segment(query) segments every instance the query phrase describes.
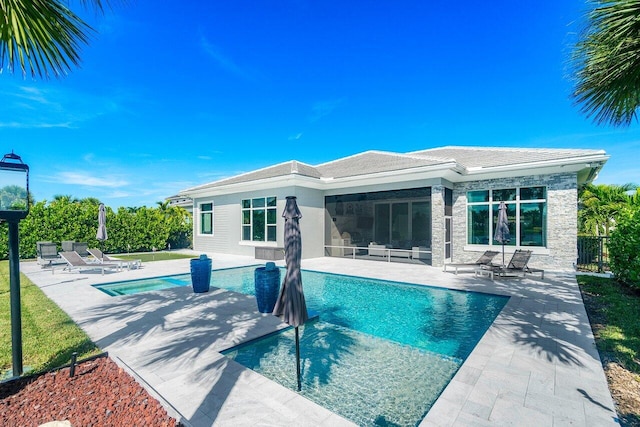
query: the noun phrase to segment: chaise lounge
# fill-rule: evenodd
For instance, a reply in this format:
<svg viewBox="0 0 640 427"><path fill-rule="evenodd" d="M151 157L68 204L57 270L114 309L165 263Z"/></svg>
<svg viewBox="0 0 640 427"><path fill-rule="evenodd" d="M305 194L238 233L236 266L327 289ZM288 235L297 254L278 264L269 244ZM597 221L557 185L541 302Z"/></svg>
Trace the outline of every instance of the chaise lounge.
<svg viewBox="0 0 640 427"><path fill-rule="evenodd" d="M93 270L100 269L102 275L104 275L104 271L109 268L119 270L119 266L117 264L97 263L89 263L84 260L78 253L74 251L68 252L59 252L60 257L68 264L62 269L70 271L77 270ZM52 267L52 275L54 272L56 270Z"/></svg>
<svg viewBox="0 0 640 427"><path fill-rule="evenodd" d="M446 273L448 267L454 269L454 273L457 275L459 269L470 269L471 272L476 271L478 267L486 265L490 265L493 259L500 252L488 250L481 255L476 262L470 263L445 263L443 269Z"/></svg>
<svg viewBox="0 0 640 427"><path fill-rule="evenodd" d="M111 257L104 253L98 248L90 248L86 250L96 261L96 262L101 264L105 263L118 264L121 270L124 265L129 271L132 267L136 269L140 267L142 260L138 259L134 260L124 260L116 258Z"/></svg>
<svg viewBox="0 0 640 427"><path fill-rule="evenodd" d="M536 268L529 267L528 264L532 254L531 250L516 249L510 261L506 267L502 265L489 264L480 266L476 269L476 275L482 275L487 274L493 280L496 274L500 277L525 277L527 274L540 273L542 279L544 279L544 270Z"/></svg>

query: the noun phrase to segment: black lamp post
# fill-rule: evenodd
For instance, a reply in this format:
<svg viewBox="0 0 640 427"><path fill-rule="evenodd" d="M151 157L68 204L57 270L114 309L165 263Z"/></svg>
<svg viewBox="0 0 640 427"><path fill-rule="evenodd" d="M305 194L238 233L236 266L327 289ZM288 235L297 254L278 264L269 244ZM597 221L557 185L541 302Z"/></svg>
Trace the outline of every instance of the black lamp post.
<svg viewBox="0 0 640 427"><path fill-rule="evenodd" d="M3 156L0 162L0 220L7 221L9 229L8 243L9 247L10 299L12 346L13 376L19 376L23 374L22 353L22 337L20 299L19 245L19 221L27 216L29 209L29 182L28 178L29 170L28 165L24 164L19 156L12 152Z"/></svg>

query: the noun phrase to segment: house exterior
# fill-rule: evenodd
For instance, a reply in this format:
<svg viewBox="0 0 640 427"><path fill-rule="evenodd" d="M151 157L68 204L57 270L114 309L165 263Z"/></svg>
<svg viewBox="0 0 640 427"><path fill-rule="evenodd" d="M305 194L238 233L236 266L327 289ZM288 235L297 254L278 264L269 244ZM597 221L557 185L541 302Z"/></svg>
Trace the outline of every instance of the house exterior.
<svg viewBox="0 0 640 427"><path fill-rule="evenodd" d="M604 151L580 149L530 149L448 146L406 153L369 151L314 166L293 160L225 179L182 190L176 197L181 200L191 200L194 219L193 245L195 250L253 256L262 259L280 259L282 255L284 222L281 216L287 196L295 196L303 216L300 222L303 240L302 259L325 256L362 257L387 261L421 262L437 266L450 262L471 262L487 249L504 250L492 237L500 201L507 205L512 240L503 247L508 258L517 247L533 250L531 265L552 270L574 270L577 256L577 195L579 187L592 181L609 157Z"/></svg>

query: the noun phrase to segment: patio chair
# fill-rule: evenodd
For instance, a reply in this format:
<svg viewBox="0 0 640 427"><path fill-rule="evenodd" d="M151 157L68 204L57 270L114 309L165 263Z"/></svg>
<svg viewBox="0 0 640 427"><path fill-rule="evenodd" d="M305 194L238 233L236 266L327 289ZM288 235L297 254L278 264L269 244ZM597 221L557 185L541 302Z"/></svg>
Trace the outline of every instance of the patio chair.
<svg viewBox="0 0 640 427"><path fill-rule="evenodd" d="M532 254L532 250L526 250L518 249L515 250L511 259L506 266L491 264L480 266L476 271L476 275L480 274L481 275L486 274L490 276L493 281L495 273L500 277L524 277L528 274L539 273L541 274L541 279L544 279L544 269L532 268L527 266Z"/></svg>
<svg viewBox="0 0 640 427"><path fill-rule="evenodd" d="M481 255L476 262L470 263L445 263L444 266L443 271L447 272L447 267L453 268L456 275L458 274L458 269L472 269L474 272L479 266L488 265L492 262L493 258L500 252L488 250Z"/></svg>
<svg viewBox="0 0 640 427"><path fill-rule="evenodd" d="M44 242L40 241L42 242L37 242L37 262L42 268L49 267L55 264L61 264L66 262L58 255L57 243L48 242Z"/></svg>
<svg viewBox="0 0 640 427"><path fill-rule="evenodd" d="M65 252L59 252L60 257L68 264L62 269L70 271L77 270L93 270L100 269L103 276L105 270L110 268L119 270L120 268L117 264L97 263L90 263L85 261L77 252L73 251L69 251ZM56 270L52 267L52 275L54 272Z"/></svg>
<svg viewBox="0 0 640 427"><path fill-rule="evenodd" d="M121 267L126 266L129 271L132 268L140 268L142 260L138 259L134 260L125 260L111 257L104 253L98 248L90 248L86 251L99 263L108 263L117 264Z"/></svg>

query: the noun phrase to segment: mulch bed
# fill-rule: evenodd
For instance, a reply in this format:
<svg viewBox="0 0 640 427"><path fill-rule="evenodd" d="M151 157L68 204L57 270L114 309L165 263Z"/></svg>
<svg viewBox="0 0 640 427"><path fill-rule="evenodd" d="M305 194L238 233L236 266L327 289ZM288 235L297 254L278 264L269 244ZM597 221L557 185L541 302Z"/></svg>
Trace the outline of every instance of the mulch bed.
<svg viewBox="0 0 640 427"><path fill-rule="evenodd" d="M107 357L100 357L77 364L75 371L75 375L71 378L69 368L3 383L0 383L0 426L13 426L36 427L47 422L68 420L73 427L124 426L142 425L156 427L177 427L182 425L177 420L169 416L164 408L130 375Z"/></svg>

